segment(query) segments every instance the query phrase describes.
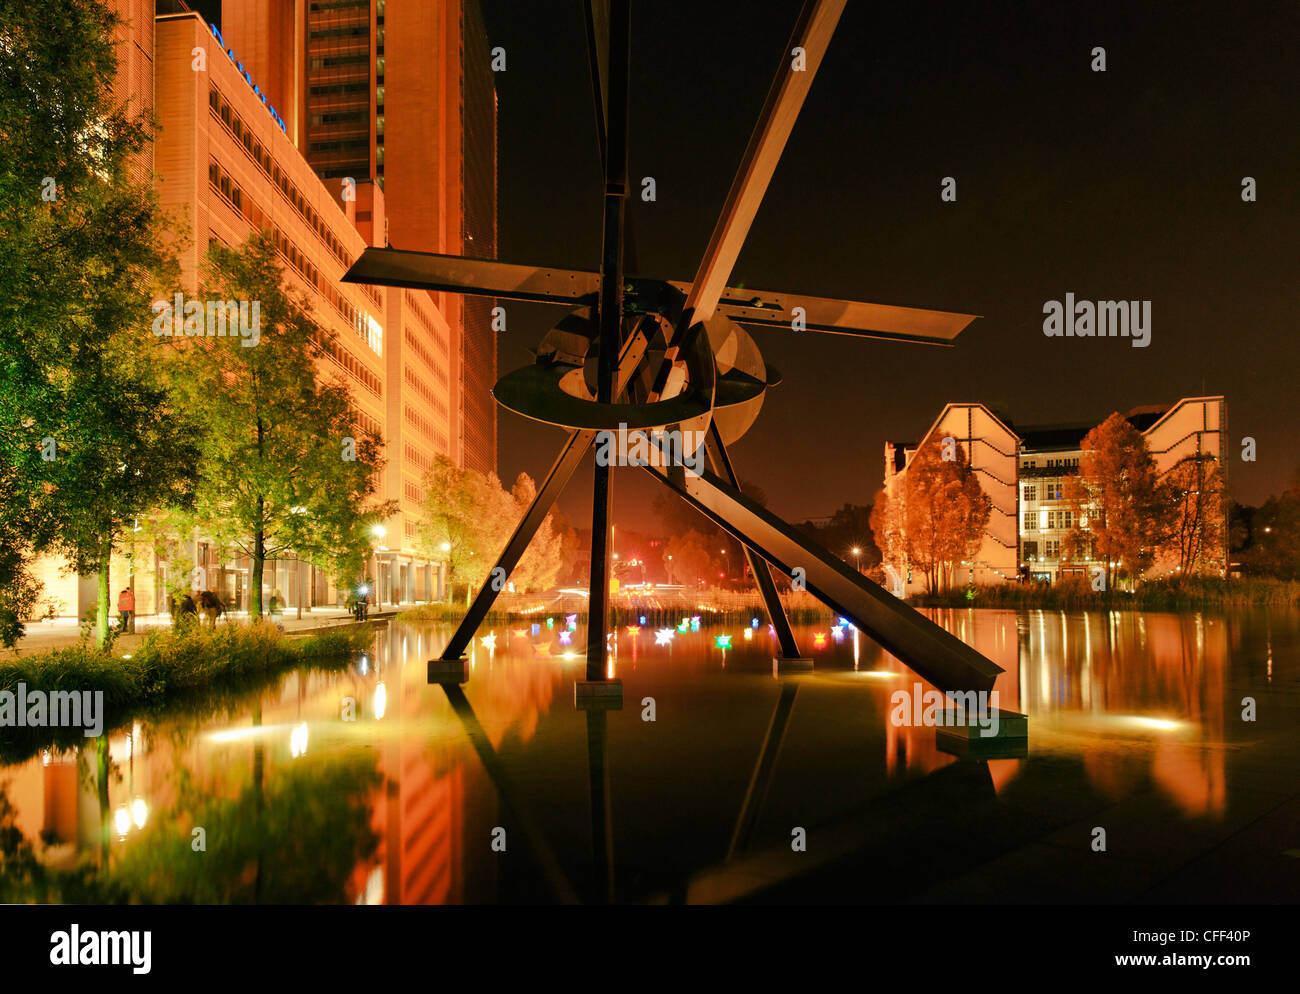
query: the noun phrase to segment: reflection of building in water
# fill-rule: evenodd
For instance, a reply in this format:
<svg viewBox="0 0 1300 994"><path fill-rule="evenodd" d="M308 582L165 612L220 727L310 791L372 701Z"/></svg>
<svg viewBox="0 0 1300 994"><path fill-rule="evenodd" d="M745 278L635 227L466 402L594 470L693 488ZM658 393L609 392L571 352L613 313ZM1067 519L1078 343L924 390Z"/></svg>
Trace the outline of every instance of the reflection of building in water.
<svg viewBox="0 0 1300 994"><path fill-rule="evenodd" d="M1020 710L1020 671L1016 616L1011 612L944 609L928 609L921 612L1004 669L995 686L998 696L998 707L1005 710ZM892 777L905 772L923 775L954 761L954 756L937 749L935 728L910 725L896 727L885 712L885 744L886 770ZM920 683L924 693L936 689L915 675L891 654L882 653L882 667L900 676L888 684L888 693L905 688L910 694L914 684ZM1018 761L1009 759L1010 769L1018 768Z"/></svg>
<svg viewBox="0 0 1300 994"><path fill-rule="evenodd" d="M1034 718L1050 718L1050 724L1030 725L1039 728L1055 727L1096 738L1096 746L1083 751L1092 782L1114 796L1131 787L1139 778L1149 774L1169 798L1190 815L1222 812L1225 802L1223 747L1226 668L1228 664L1227 624L1223 618L1132 612L1080 613L1034 611L1019 614L1022 647L1024 710Z"/></svg>
<svg viewBox="0 0 1300 994"><path fill-rule="evenodd" d="M362 749L375 756L382 783L365 802L379 843L373 855L351 873L345 900L372 903L460 903L492 899L496 892L498 860L488 846L492 828L502 823L497 793L442 691L426 683L425 662L437 650L428 637L408 631L391 638L385 633L364 665L337 674L299 672L286 677L277 695L263 698L259 711L246 706L193 727L182 717L163 734L146 735L139 725L112 731L106 736L114 769L101 796L94 740L78 751L35 758L4 773L20 831L30 840L45 839L52 847L45 856L55 863L70 863L97 853L103 823L109 825L111 859L142 838L141 828L163 818L183 824L190 812L175 811L177 774L184 770L205 797L234 799L249 786L258 768L268 790L293 765L334 758ZM477 654L472 693L475 708L491 744L497 747L507 734L528 742L553 699L555 674L498 652ZM221 843L210 837L209 849Z"/></svg>

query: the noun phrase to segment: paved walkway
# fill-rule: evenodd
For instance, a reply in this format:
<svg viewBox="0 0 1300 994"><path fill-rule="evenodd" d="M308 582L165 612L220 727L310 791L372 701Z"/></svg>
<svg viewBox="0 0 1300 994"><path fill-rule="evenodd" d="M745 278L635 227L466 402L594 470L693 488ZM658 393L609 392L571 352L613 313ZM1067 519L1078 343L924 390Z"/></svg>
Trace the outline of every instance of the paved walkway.
<svg viewBox="0 0 1300 994"><path fill-rule="evenodd" d="M27 655L78 644L80 636L80 624L70 617L52 620L28 623L26 633L14 649L6 650L0 649L0 659L9 658L16 654ZM351 612L336 608L317 608L298 617L295 609L287 610L278 620L287 634L341 627L354 623ZM172 627L170 615L163 614L135 619L135 633L121 636L114 645L117 653L130 653L148 631L156 629L168 630ZM387 606L382 610L371 608L367 621L384 620L394 618L400 608ZM234 624L249 624L248 612L231 612L226 616ZM117 626L117 618L115 614L112 625ZM218 624L228 623L224 617Z"/></svg>

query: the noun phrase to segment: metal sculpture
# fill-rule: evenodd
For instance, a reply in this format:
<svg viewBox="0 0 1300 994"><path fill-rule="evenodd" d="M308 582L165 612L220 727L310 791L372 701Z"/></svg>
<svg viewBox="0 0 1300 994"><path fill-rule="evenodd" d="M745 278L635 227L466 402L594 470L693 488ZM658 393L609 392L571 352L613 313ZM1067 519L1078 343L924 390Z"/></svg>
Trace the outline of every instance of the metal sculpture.
<svg viewBox="0 0 1300 994"><path fill-rule="evenodd" d="M602 262L599 271L557 269L387 248L368 248L344 277L345 281L567 305L574 309L543 338L535 364L502 376L493 392L499 404L524 416L568 428L570 436L488 577L509 576L555 501L601 433L631 432L666 457L648 460L643 467L741 542L786 660L802 659L768 565L802 578L807 589L935 686L951 691L990 690L1001 668L795 531L791 526L742 494L726 448L755 421L766 389L779 381L741 325L790 328L904 342L949 345L973 315L727 287L726 283L847 0L806 0L694 280L687 284L624 273L630 0L587 0L586 21L600 154L605 174ZM596 460L587 649L587 681L604 680L609 579L609 465ZM443 663L459 662L501 587L486 581L441 656ZM690 431L700 431L710 467L692 473L664 442Z"/></svg>

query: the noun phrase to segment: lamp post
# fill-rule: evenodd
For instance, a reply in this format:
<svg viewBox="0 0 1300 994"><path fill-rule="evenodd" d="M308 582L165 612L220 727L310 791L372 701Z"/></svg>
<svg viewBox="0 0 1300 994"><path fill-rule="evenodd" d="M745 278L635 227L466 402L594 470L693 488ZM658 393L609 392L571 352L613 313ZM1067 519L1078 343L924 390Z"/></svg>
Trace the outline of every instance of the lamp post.
<svg viewBox="0 0 1300 994"><path fill-rule="evenodd" d="M860 562L860 556L861 550L859 546L854 546L851 551L855 557L856 568L859 573L861 573Z"/></svg>

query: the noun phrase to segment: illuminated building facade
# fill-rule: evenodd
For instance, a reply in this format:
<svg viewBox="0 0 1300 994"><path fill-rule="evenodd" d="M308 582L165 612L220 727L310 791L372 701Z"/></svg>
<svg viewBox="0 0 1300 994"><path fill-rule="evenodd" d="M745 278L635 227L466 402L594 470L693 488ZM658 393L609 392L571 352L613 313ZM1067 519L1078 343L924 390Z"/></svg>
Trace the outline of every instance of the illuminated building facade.
<svg viewBox="0 0 1300 994"><path fill-rule="evenodd" d="M1083 439L1095 424L1019 426L979 403L949 404L919 443L886 442L885 452L885 489L897 493L910 460L921 445L951 438L960 446L993 506L974 559L962 564L951 579L954 584L991 584L1019 578L1050 582L1069 577L1090 578L1101 561L1086 557L1071 559L1064 546L1066 536L1077 524L1073 508L1064 498L1064 478L1079 471ZM1187 459L1211 459L1222 467L1227 407L1223 396L1180 399L1174 405L1136 408L1125 417L1144 438L1161 477ZM886 563L887 585L897 593L913 594L923 591L924 578L903 563ZM1160 557L1144 575L1155 578L1175 571L1177 564L1170 556ZM1216 552L1219 563L1226 564L1226 546Z"/></svg>
<svg viewBox="0 0 1300 994"><path fill-rule="evenodd" d="M496 347L489 325L491 301L465 304L460 296L341 283L342 275L368 245L389 244L438 252L496 255L496 100L481 15L475 2L401 5L401 14L386 14L384 2L227 1L223 5L224 30L207 23L178 0L117 0L122 19L115 96L135 111L152 108L160 122L156 140L138 160L141 181L153 173L164 209L187 225L187 241L176 241L185 292L195 293L203 255L213 241L236 246L257 230L272 232L288 282L308 296L316 320L334 331L337 345L322 371L346 382L362 422L386 442L380 496L397 502L399 510L384 526L367 569L375 605L435 600L445 588L442 564L422 556L416 541L424 503L423 476L438 455L483 472L496 471L496 419L490 389L496 378ZM276 592L288 608L338 605L343 595L322 572L303 562L267 562L263 602ZM113 590L132 586L140 616L167 611L164 578L177 564L158 561L129 543L111 565ZM248 609L250 564L243 557L227 558L197 535L186 554L233 611ZM95 600L94 579L64 574L61 561L50 557L36 566L56 614L82 616ZM386 106L385 91L396 83L404 98ZM388 27L401 43L384 47Z"/></svg>

